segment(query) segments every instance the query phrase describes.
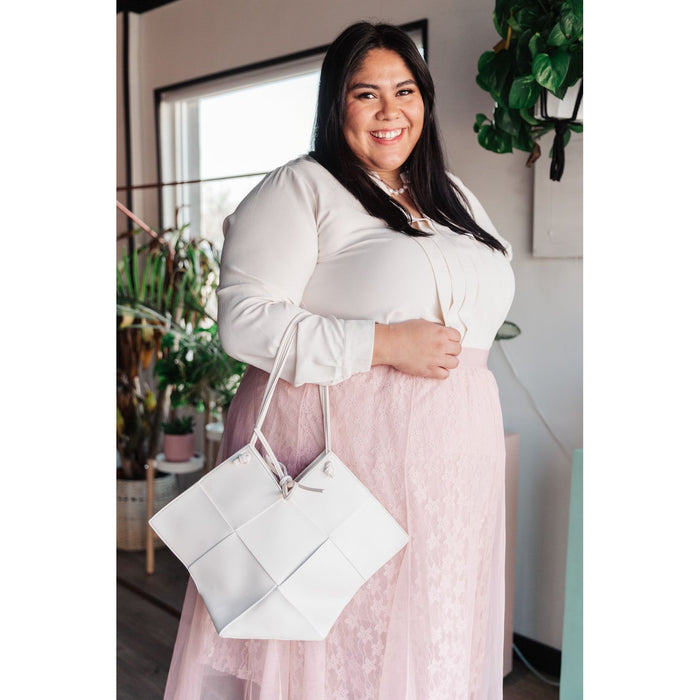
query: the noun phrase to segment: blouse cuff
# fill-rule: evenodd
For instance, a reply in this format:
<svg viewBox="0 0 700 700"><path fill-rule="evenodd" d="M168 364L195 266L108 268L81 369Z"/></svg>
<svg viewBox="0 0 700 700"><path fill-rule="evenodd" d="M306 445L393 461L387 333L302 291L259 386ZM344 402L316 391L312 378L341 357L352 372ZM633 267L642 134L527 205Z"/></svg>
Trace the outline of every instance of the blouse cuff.
<svg viewBox="0 0 700 700"><path fill-rule="evenodd" d="M311 314L299 323L294 361L282 372L282 378L297 386L307 383L326 385L338 384L356 373L369 371L373 354L374 320L343 320L332 317L323 317Z"/></svg>
<svg viewBox="0 0 700 700"><path fill-rule="evenodd" d="M374 320L345 320L346 339L343 378L347 378L355 373L366 372L371 369L374 342L375 324Z"/></svg>

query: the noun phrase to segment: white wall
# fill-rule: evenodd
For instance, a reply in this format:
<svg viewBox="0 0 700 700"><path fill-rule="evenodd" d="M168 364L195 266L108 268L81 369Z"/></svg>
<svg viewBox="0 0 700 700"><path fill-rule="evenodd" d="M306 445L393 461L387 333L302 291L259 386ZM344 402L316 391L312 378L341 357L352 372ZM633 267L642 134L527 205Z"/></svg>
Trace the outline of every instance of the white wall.
<svg viewBox="0 0 700 700"><path fill-rule="evenodd" d="M525 167L526 154L496 155L481 148L472 129L475 113L491 111L491 98L474 83L478 56L499 41L491 20L494 0L383 0L381 17L377 15L377 3L364 0L349 2L321 0L179 0L142 15L130 15L132 47L132 91L134 184L157 181L153 90L165 85L329 43L347 24L363 19L403 23L428 18L429 65L437 87L439 117L451 167L480 198L500 232L513 243L516 297L509 317L523 329L522 335L503 346L522 384L516 379L500 347L494 346L490 362L500 384L506 430L521 433L521 449L514 631L557 648L561 648L571 450L582 445L582 260L572 259L534 259L531 254L533 172ZM155 198L152 193L134 201L138 213L155 222ZM534 400L565 450L560 447L540 419L530 399Z"/></svg>

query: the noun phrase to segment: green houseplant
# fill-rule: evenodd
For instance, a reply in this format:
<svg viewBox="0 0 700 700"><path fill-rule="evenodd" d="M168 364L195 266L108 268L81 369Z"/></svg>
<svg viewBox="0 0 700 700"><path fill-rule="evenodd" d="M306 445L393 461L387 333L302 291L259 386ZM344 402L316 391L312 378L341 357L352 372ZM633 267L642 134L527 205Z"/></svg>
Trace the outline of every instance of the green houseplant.
<svg viewBox="0 0 700 700"><path fill-rule="evenodd" d="M123 255L117 266L117 448L120 456L122 476L129 479L143 479L146 461L156 455L160 441L162 424L173 387L157 380L154 371L157 360L174 351L170 337L185 337L215 323L209 310L218 281L218 258L212 245L207 241L188 237L184 228L153 235L147 244Z"/></svg>
<svg viewBox="0 0 700 700"><path fill-rule="evenodd" d="M162 423L164 435L188 435L193 433L194 429L194 420L192 416L174 416L169 420Z"/></svg>
<svg viewBox="0 0 700 700"><path fill-rule="evenodd" d="M492 115L477 113L474 127L480 146L497 153L511 153L514 148L531 154L526 165L531 166L540 155L539 139L548 132L555 130L555 142L550 155L553 159L550 177L560 179L563 168L563 151L573 132L581 132L584 126L573 119L549 119L541 107L542 101L550 95L562 100L569 88L579 83L582 92L583 62L583 0L496 0L493 16L495 28L502 39L492 49L481 54L478 63L477 84L489 93L496 103Z"/></svg>
<svg viewBox="0 0 700 700"><path fill-rule="evenodd" d="M120 462L116 487L117 505L117 548L124 550L144 550L146 542L146 487L145 472L147 460L155 456L159 448L163 418L168 409L171 387L157 385L153 369L158 358L170 351L163 343L164 336L171 332L185 333L201 324L208 315L207 305L214 291L219 271L206 244L188 237L185 229L158 234L148 229L151 240L144 245L124 252L117 264L117 412L117 446ZM178 494L175 474L158 473L154 485L155 509L159 509Z"/></svg>
<svg viewBox="0 0 700 700"><path fill-rule="evenodd" d="M166 460L173 462L180 462L189 460L194 454L194 418L190 415L185 416L172 416L169 420L162 423L163 435L163 452Z"/></svg>
<svg viewBox="0 0 700 700"><path fill-rule="evenodd" d="M156 362L154 370L160 388L171 387L171 407L191 407L204 415L205 426L214 418L222 419L237 389L246 365L226 354L221 345L216 324L212 323L205 327L198 327L185 334L167 333L162 340L162 347L167 350Z"/></svg>

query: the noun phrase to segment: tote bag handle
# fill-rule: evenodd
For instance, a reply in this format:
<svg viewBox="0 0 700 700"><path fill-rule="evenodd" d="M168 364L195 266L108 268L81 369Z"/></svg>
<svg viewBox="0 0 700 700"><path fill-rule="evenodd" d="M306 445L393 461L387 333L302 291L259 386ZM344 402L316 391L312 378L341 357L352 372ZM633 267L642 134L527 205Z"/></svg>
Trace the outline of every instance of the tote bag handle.
<svg viewBox="0 0 700 700"><path fill-rule="evenodd" d="M274 471L284 486L291 481L286 469L277 459L269 443L262 432L262 427L271 403L272 398L283 368L291 350L298 324L302 318L311 315L307 312L300 312L293 317L284 332L276 355L270 373L256 421L250 443L252 445L259 440L268 456ZM331 434L328 386L319 385L319 389L323 418L325 449L327 453L331 451Z"/></svg>

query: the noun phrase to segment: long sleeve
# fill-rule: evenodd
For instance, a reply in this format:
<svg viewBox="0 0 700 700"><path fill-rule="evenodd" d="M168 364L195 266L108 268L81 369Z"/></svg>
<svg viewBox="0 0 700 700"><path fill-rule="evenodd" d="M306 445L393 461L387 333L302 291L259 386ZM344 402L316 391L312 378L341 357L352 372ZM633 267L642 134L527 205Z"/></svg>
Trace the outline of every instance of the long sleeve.
<svg viewBox="0 0 700 700"><path fill-rule="evenodd" d="M314 271L318 257L317 197L312 184L290 166L284 166L266 176L225 221L218 300L218 328L224 351L242 361L269 371L284 331L290 321L299 311L305 288ZM309 313L299 322L297 340L281 376L296 386L306 383L335 384L358 372L368 371L371 365L374 337L374 321L367 319L344 319Z"/></svg>

